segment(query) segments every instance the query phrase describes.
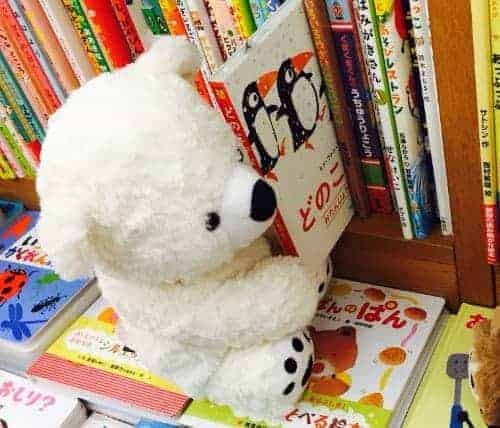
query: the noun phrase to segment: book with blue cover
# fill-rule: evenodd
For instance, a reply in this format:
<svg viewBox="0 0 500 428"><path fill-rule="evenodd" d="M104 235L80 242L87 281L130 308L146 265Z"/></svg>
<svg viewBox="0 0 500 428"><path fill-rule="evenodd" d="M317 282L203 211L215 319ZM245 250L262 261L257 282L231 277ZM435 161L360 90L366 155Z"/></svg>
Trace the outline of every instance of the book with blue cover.
<svg viewBox="0 0 500 428"><path fill-rule="evenodd" d="M16 365L8 368L15 372L22 371L28 363L48 346L61 331L93 302L98 296L97 288L88 277L72 281L63 281L52 268L51 262L38 241L36 225L39 217L39 211L23 211L14 222L0 233L0 362L4 361L3 354L18 351L29 359L5 357L6 363Z"/></svg>

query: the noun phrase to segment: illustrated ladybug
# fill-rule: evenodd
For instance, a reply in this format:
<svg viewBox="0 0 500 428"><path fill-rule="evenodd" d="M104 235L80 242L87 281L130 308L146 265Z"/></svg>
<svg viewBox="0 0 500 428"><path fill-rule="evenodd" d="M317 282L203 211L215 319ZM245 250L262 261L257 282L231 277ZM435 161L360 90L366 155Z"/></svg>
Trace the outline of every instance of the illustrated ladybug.
<svg viewBox="0 0 500 428"><path fill-rule="evenodd" d="M10 269L10 268L0 273L0 306L6 302L14 297L19 295L23 288L26 284L28 279L28 275L26 271L21 269Z"/></svg>

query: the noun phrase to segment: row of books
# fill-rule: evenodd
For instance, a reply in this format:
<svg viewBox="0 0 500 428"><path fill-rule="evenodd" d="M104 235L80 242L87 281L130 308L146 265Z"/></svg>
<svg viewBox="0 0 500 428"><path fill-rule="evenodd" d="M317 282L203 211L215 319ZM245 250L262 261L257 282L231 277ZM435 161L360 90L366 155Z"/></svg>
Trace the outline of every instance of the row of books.
<svg viewBox="0 0 500 428"><path fill-rule="evenodd" d="M500 249L498 229L498 214L500 199L500 169L497 162L500 157L500 59L500 3L496 0L478 0L471 3L472 26L474 53L474 59L476 90L478 130L482 184L484 238L488 264L498 264L500 260Z"/></svg>
<svg viewBox="0 0 500 428"><path fill-rule="evenodd" d="M236 132L251 163L270 180L278 183L283 170L290 171L302 148L314 151L314 134L319 121L330 121L329 108L336 137L331 137L329 152L337 139L354 207L362 217L372 212L399 214L404 238L426 238L439 212L444 234L451 234L451 223L426 0L391 0L380 2L373 0L308 0L304 2L306 19L298 20L299 28L287 26L287 17L295 8L276 0L0 0L0 178L31 177L35 175L48 118L64 101L71 91L100 73L112 71L131 62L150 46L155 34L185 35L201 50L202 68L195 81L198 89L208 102L218 108ZM265 107L266 121L243 112L252 82L260 83L260 97ZM295 199L308 201L309 193L318 191L324 177L304 177L304 192ZM293 58L295 80L284 85L279 75L287 72L286 61ZM303 84L316 69L322 72L312 91ZM309 170L322 163L320 154L305 160ZM295 221L308 228L308 219L298 217ZM294 211L308 212L306 207L295 206ZM279 37L291 43L277 43ZM297 56L300 50L311 54Z"/></svg>
<svg viewBox="0 0 500 428"><path fill-rule="evenodd" d="M117 335L118 316L110 305L100 297L94 282L90 278L67 283L58 278L38 241L36 229L39 212L14 210L11 201L0 206L7 218L0 230L0 418L6 427L37 427L42 420L45 427L125 427L135 424L140 428L181 427L209 428L238 426L272 428L264 422L236 417L230 408L201 400L191 400L177 386L147 370L121 334ZM299 405L283 416L282 427L307 427L312 426L365 428L443 426L449 421L455 385L446 373L446 362L450 354L467 353L471 345L473 326L491 314L491 310L463 304L458 316L448 316L441 298L335 278L319 306L310 332L316 348L310 386ZM462 404L476 427L482 427L480 414L469 390L463 385ZM95 412L87 419L87 411Z"/></svg>

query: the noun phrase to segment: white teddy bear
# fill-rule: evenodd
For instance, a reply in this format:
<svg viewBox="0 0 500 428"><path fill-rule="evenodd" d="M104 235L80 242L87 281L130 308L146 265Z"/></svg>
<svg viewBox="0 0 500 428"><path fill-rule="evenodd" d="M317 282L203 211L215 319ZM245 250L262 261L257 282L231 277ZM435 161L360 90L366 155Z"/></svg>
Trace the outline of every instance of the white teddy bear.
<svg viewBox="0 0 500 428"><path fill-rule="evenodd" d="M177 384L192 397L206 397L218 403L230 405L238 415L275 421L299 399L310 377L313 361L313 345L306 329L311 320L332 269L325 263L320 274L309 272L293 257L272 256L269 244L261 236L272 222L276 204L275 192L252 170L238 161L235 136L216 111L205 105L190 83L200 63L197 51L183 39L166 37L160 39L136 63L111 74L103 74L72 94L66 103L51 119L43 150L37 185L42 209L39 231L41 241L59 273L69 279L95 272L104 296L116 309L129 342L150 370Z"/></svg>

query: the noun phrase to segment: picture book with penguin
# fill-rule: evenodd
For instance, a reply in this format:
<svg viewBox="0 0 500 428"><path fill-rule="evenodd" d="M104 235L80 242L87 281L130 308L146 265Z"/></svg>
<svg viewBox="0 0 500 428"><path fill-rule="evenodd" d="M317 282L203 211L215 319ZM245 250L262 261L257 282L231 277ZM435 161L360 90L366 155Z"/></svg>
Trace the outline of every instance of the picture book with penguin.
<svg viewBox="0 0 500 428"><path fill-rule="evenodd" d="M211 86L221 112L240 140L240 148L244 160L256 169L276 191L278 199L278 212L274 228L286 253L301 256L306 264L313 265L322 262L327 256L352 216L352 204L330 114L326 93L311 37L307 17L301 0L289 0L281 7L279 13L274 15L221 67L212 76Z"/></svg>

